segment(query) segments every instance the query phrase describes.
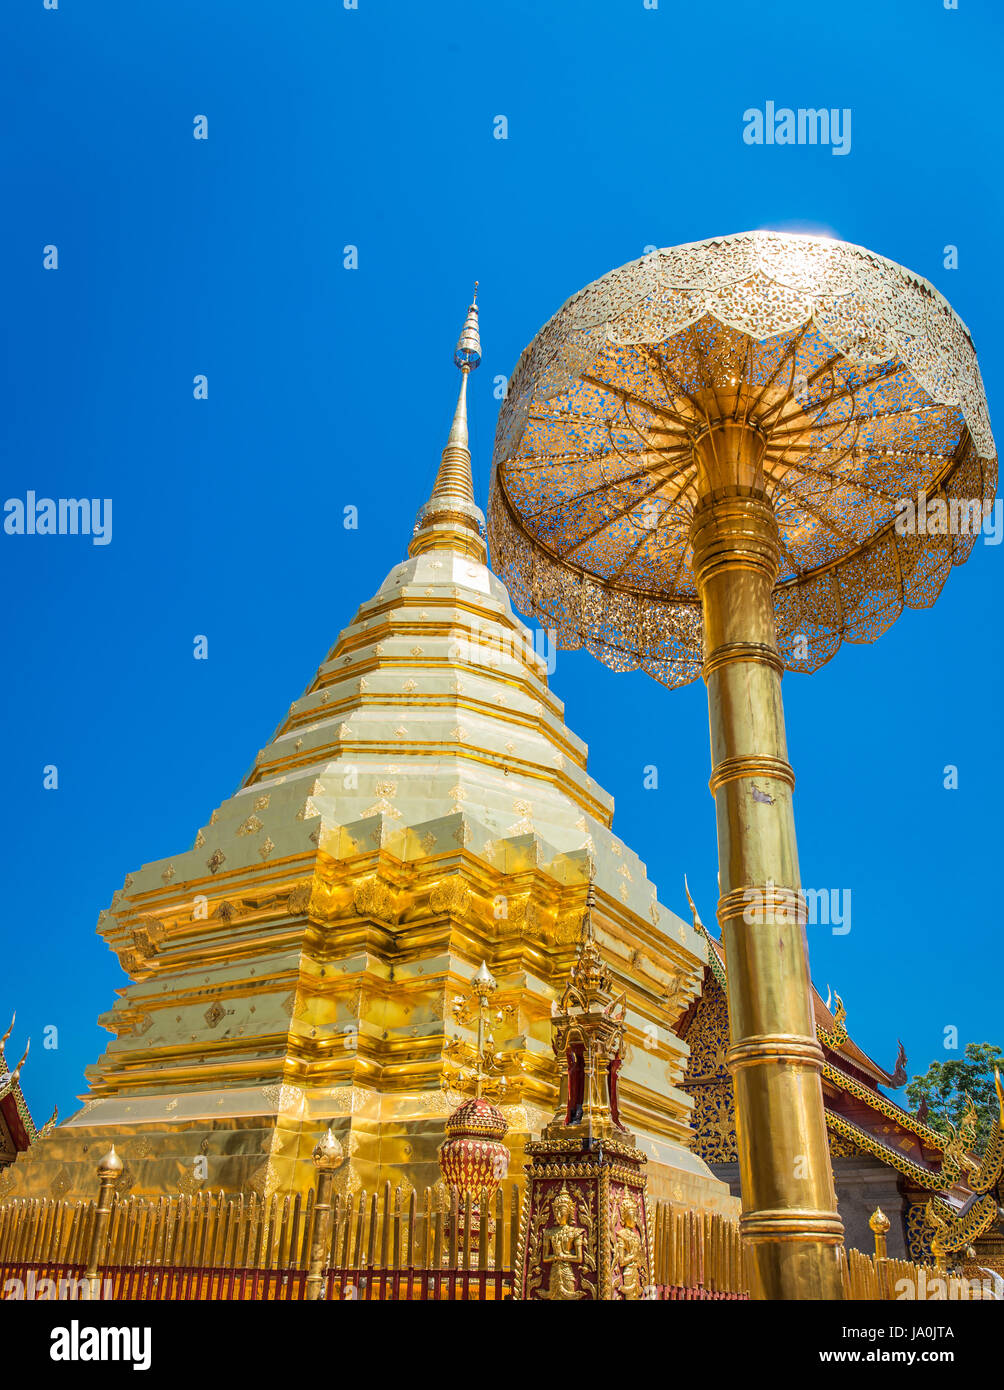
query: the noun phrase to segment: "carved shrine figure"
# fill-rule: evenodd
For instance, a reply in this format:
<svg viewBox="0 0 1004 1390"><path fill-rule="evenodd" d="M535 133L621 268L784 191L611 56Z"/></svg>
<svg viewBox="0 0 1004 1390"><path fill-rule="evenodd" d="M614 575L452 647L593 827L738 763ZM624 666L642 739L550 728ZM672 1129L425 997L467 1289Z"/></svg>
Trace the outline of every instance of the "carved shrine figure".
<svg viewBox="0 0 1004 1390"><path fill-rule="evenodd" d="M575 1267L583 1262L585 1231L583 1227L568 1224L576 1215L575 1204L564 1186L553 1201L552 1214L557 1224L546 1229L543 1238L542 1263L550 1266L547 1290L541 1290L541 1298L557 1301L567 1301L582 1298L583 1294L576 1286Z"/></svg>
<svg viewBox="0 0 1004 1390"><path fill-rule="evenodd" d="M637 1223L638 1212L636 1203L630 1195L626 1195L622 1203L620 1216L622 1223L614 1238L613 1264L619 1271L619 1292L622 1299L633 1301L645 1298L645 1248Z"/></svg>

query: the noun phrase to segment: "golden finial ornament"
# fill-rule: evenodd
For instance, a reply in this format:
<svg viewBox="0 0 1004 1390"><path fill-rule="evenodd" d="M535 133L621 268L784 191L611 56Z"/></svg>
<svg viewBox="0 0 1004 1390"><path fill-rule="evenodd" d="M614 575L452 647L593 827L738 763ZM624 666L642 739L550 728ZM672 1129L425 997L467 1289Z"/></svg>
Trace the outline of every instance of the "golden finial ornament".
<svg viewBox="0 0 1004 1390"><path fill-rule="evenodd" d="M84 1277L88 1282L88 1296L91 1300L98 1298L100 1285L99 1270L114 1201L113 1190L117 1181L124 1171L124 1164L112 1145L98 1164L97 1171L99 1182L98 1200L95 1208L88 1259Z"/></svg>
<svg viewBox="0 0 1004 1390"><path fill-rule="evenodd" d="M327 1129L312 1151L312 1160L316 1168L321 1171L333 1171L343 1163L344 1155L343 1147L334 1134L330 1124Z"/></svg>
<svg viewBox="0 0 1004 1390"><path fill-rule="evenodd" d="M475 370L481 363L481 349L477 300L478 282L475 280L473 297L454 353L454 363L463 371Z"/></svg>
<svg viewBox="0 0 1004 1390"><path fill-rule="evenodd" d="M487 559L484 515L475 502L472 473L467 410L467 386L469 374L479 366L481 359L477 282L454 352L454 362L461 374L459 392L447 442L442 454L437 478L428 502L419 510L408 555L413 556L435 549L451 549L482 563Z"/></svg>
<svg viewBox="0 0 1004 1390"><path fill-rule="evenodd" d="M458 1038L447 1048L447 1058L456 1064L473 1062L473 1066L461 1065L452 1080L461 1086L473 1086L474 1094L452 1111L446 1122L446 1139L438 1153L441 1174L448 1186L457 1186L462 1196L470 1195L475 1219L479 1222L483 1197L491 1198L508 1171L509 1150L503 1141L509 1126L501 1110L482 1094L487 1084L500 1096L508 1089L508 1082L497 1059L494 1030L507 1014L515 1011L509 1006L492 1010L491 1002L499 986L484 959L465 993L455 998L452 1011L457 1022L466 1027L476 1021L476 1044L473 1050Z"/></svg>
<svg viewBox="0 0 1004 1390"><path fill-rule="evenodd" d="M875 1259L883 1259L887 1257L887 1234L891 1226L890 1220L878 1206L869 1218L869 1226L875 1238Z"/></svg>
<svg viewBox="0 0 1004 1390"><path fill-rule="evenodd" d="M444 1088L465 1091L470 1087L479 1098L487 1088L500 1096L506 1093L509 1084L506 1075L508 1058L499 1058L494 1033L506 1016L516 1013L511 1004L492 1009L492 1000L499 987L484 959L464 993L454 997L451 1009L455 1022L464 1027L474 1026L477 1040L473 1046L455 1036L446 1049L446 1058L457 1069Z"/></svg>
<svg viewBox="0 0 1004 1390"><path fill-rule="evenodd" d="M116 1179L124 1170L124 1164L122 1160L117 1154L113 1144L100 1162L97 1169L98 1180L107 1179Z"/></svg>
<svg viewBox="0 0 1004 1390"><path fill-rule="evenodd" d="M314 1222L311 1238L305 1296L308 1301L321 1300L324 1295L324 1268L330 1245L332 1215L331 1196L334 1173L343 1161L344 1151L330 1124L312 1151L312 1160L317 1170L317 1183L314 1210Z"/></svg>

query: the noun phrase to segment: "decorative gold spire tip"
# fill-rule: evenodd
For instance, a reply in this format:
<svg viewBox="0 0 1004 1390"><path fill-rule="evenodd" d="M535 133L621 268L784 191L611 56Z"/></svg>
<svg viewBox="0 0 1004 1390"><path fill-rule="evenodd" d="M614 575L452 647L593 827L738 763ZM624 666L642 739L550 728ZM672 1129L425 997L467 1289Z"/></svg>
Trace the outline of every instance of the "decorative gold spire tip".
<svg viewBox="0 0 1004 1390"><path fill-rule="evenodd" d="M334 1134L330 1125L313 1150L312 1155L312 1161L319 1170L326 1171L333 1171L342 1163L344 1154L342 1146Z"/></svg>
<svg viewBox="0 0 1004 1390"><path fill-rule="evenodd" d="M873 1233L884 1235L889 1231L891 1224L889 1219L882 1210L881 1207L877 1207L873 1213L869 1220L869 1226Z"/></svg>
<svg viewBox="0 0 1004 1390"><path fill-rule="evenodd" d="M117 1154L113 1144L99 1164L97 1170L99 1178L106 1177L115 1177L122 1173L124 1165L121 1159Z"/></svg>
<svg viewBox="0 0 1004 1390"><path fill-rule="evenodd" d="M430 549L452 549L483 563L488 555L484 539L484 516L475 503L471 465L467 409L467 386L469 374L480 364L481 354L476 284L475 291L454 354L454 360L461 373L459 392L446 446L442 453L438 474L429 500L419 511L409 549L411 557Z"/></svg>
<svg viewBox="0 0 1004 1390"><path fill-rule="evenodd" d="M475 370L479 365L481 360L481 349L477 300L478 281L474 286L474 293L454 354L454 363L463 371Z"/></svg>

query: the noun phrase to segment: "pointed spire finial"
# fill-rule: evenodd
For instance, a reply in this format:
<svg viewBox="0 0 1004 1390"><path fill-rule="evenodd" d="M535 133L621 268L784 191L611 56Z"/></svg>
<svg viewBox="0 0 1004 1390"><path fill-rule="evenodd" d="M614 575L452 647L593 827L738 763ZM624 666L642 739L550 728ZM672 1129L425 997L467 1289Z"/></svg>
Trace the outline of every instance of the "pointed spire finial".
<svg viewBox="0 0 1004 1390"><path fill-rule="evenodd" d="M461 373L461 381L455 410L446 446L443 451L437 477L430 499L419 512L409 552L411 556L433 549L452 549L483 563L487 556L484 534L484 515L475 503L471 467L467 410L467 385L469 374L479 366L481 357L476 281L474 292L454 353L454 361Z"/></svg>
<svg viewBox="0 0 1004 1390"><path fill-rule="evenodd" d="M118 1177L124 1170L124 1164L112 1145L107 1153L100 1162L97 1169L98 1177L109 1181Z"/></svg>
<svg viewBox="0 0 1004 1390"><path fill-rule="evenodd" d="M595 874L595 863L591 858L589 876L582 927L582 942L596 940L593 928L592 915L596 901Z"/></svg>
<svg viewBox="0 0 1004 1390"><path fill-rule="evenodd" d="M473 297L454 353L454 363L465 373L478 367L481 360L481 350L477 298L478 282L475 280Z"/></svg>
<svg viewBox="0 0 1004 1390"><path fill-rule="evenodd" d="M489 970L486 961L483 960L479 969L474 977L473 983L479 994L483 993L487 994L493 992L497 987L497 982Z"/></svg>

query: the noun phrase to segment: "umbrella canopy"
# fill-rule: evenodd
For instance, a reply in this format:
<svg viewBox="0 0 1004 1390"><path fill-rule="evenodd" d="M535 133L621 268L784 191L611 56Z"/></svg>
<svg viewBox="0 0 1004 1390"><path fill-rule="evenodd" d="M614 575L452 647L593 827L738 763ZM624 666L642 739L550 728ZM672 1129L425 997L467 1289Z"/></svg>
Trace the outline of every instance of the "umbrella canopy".
<svg viewBox="0 0 1004 1390"><path fill-rule="evenodd" d="M488 528L494 566L520 608L556 631L560 646L585 647L614 669L642 668L668 686L684 684L701 673L703 627L689 544L693 510L700 497L752 483L767 493L780 530L781 566L774 597L778 646L787 669L811 671L832 657L842 641L874 641L904 608L933 604L952 566L966 560L996 489L996 456L980 374L969 331L929 282L862 248L822 237L751 232L654 252L595 281L567 302L527 347L511 379L496 433Z"/></svg>

